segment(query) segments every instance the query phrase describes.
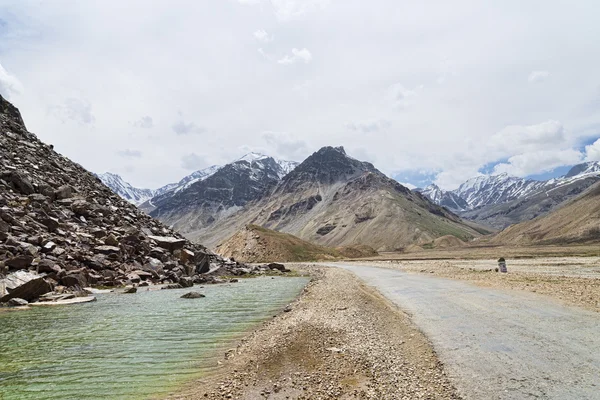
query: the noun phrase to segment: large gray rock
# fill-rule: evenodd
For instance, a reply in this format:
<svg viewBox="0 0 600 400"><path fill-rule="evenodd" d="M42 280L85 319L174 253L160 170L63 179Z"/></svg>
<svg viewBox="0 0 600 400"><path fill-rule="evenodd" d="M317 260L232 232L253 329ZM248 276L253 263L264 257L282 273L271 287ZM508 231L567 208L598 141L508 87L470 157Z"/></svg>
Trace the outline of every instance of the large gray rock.
<svg viewBox="0 0 600 400"><path fill-rule="evenodd" d="M29 301L36 299L40 296L51 291L53 287L39 275L28 271L17 271L17 272L10 274L5 278L0 280L0 302L7 302L11 299L16 298L20 298Z"/></svg>
<svg viewBox="0 0 600 400"><path fill-rule="evenodd" d="M18 255L18 256L10 258L5 261L5 265L13 269L23 269L28 268L31 264L34 258L33 256L29 255Z"/></svg>
<svg viewBox="0 0 600 400"><path fill-rule="evenodd" d="M11 306L15 307L18 306L25 306L29 304L30 303L26 300L19 298L13 298L8 301L8 305Z"/></svg>
<svg viewBox="0 0 600 400"><path fill-rule="evenodd" d="M26 195L33 194L35 190L31 182L26 175L20 172L14 171L10 174L9 180L15 188L17 190L21 193Z"/></svg>
<svg viewBox="0 0 600 400"><path fill-rule="evenodd" d="M156 241L157 245L163 248L172 252L178 249L182 249L185 245L187 241L184 239L179 239L174 237L156 236L149 236L150 239Z"/></svg>
<svg viewBox="0 0 600 400"><path fill-rule="evenodd" d="M73 196L74 190L71 186L67 185L62 185L64 186L59 187L54 193L56 199L60 200L69 198Z"/></svg>

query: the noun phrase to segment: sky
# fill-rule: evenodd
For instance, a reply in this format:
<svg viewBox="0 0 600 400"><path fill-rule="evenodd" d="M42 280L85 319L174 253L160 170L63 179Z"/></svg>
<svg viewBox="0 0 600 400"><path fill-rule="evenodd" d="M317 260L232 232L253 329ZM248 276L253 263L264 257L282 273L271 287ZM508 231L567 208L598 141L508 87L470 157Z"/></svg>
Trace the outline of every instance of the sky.
<svg viewBox="0 0 600 400"><path fill-rule="evenodd" d="M0 93L20 108L28 129L63 154L94 172L115 172L137 187L156 188L210 165L223 165L253 150L282 159L301 161L324 145L343 146L352 157L371 162L383 172L407 184L423 186L432 182L451 190L467 179L482 174L508 173L517 176L552 176L579 162L600 160L600 26L599 1L492 1L318 0L82 1L0 0Z"/></svg>

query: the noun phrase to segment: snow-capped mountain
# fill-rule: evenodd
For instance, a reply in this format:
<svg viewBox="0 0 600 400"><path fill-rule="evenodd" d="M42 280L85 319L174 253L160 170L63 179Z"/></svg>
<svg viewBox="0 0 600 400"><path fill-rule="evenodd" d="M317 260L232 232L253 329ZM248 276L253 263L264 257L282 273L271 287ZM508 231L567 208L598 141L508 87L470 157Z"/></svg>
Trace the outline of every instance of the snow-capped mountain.
<svg viewBox="0 0 600 400"><path fill-rule="evenodd" d="M565 176L544 181L540 181L515 177L504 174L489 176L479 176L468 180L452 191L445 191L432 184L424 189L416 189L436 203L458 213L464 218L487 224L497 228L501 229L511 224L534 218L552 211L569 199L576 197L600 179L600 162L587 162L573 166Z"/></svg>
<svg viewBox="0 0 600 400"><path fill-rule="evenodd" d="M468 204L468 208L472 209L491 204L495 204L504 203L519 198L527 196L529 194L537 191L544 186L545 182L514 177L504 173L504 174L487 176L484 175L469 179L452 192L462 199Z"/></svg>
<svg viewBox="0 0 600 400"><path fill-rule="evenodd" d="M126 200L133 204L138 205L146 201L154 196L154 191L150 189L137 188L124 181L120 175L107 172L102 174L95 174L99 179L114 192Z"/></svg>
<svg viewBox="0 0 600 400"><path fill-rule="evenodd" d="M180 180L179 182L175 183L168 184L156 190L153 197L161 195L170 192L176 193L180 191L185 189L190 186L194 183L205 179L212 175L219 170L221 166L214 165L207 168L193 172L192 174L188 175Z"/></svg>
<svg viewBox="0 0 600 400"><path fill-rule="evenodd" d="M463 211L469 209L469 206L466 201L453 192L451 191L446 191L440 188L436 184L432 184L422 189L415 189L419 192L426 196L435 203L445 207L452 211Z"/></svg>
<svg viewBox="0 0 600 400"><path fill-rule="evenodd" d="M246 161L250 163L264 160L269 158L273 159L279 167L278 169L277 167L279 178L282 178L294 169L300 163L294 161L280 160L269 156L254 152L252 152L245 155L239 159L233 162Z"/></svg>
<svg viewBox="0 0 600 400"><path fill-rule="evenodd" d="M213 224L221 218L237 210L249 202L260 198L278 183L297 164L293 162L277 160L269 156L256 153L249 153L243 157L213 171L209 176L192 179L179 190L174 190L156 196L140 207L155 217L166 221L183 231L189 230L191 226L208 226Z"/></svg>

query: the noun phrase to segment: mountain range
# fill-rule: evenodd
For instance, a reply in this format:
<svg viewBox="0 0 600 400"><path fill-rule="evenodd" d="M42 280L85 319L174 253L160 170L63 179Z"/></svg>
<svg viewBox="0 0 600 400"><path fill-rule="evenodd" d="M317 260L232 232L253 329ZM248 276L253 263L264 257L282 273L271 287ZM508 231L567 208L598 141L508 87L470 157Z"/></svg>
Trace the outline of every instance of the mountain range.
<svg viewBox="0 0 600 400"><path fill-rule="evenodd" d="M549 213L565 202L579 195L592 185L600 180L600 162L586 162L575 166L565 175L561 177L543 181L515 177L505 174L476 177L468 180L452 191L446 191L433 184L423 189L415 189L431 199L435 203L443 206L467 219L499 229Z"/></svg>
<svg viewBox="0 0 600 400"><path fill-rule="evenodd" d="M157 189L136 188L124 180L120 175L108 172L96 174L99 179L121 197L146 211L151 211L154 207L152 199L159 196L171 196L187 188L196 182L203 180L217 172L222 166L215 165L196 171L184 177L178 182L168 184ZM274 159L279 166L278 173L282 176L286 174L299 163L292 161L280 160ZM259 161L270 157L258 153L252 152L233 162L245 161L250 162Z"/></svg>
<svg viewBox="0 0 600 400"><path fill-rule="evenodd" d="M448 210L435 204L417 192L413 192L382 173L369 163L360 161L348 156L342 147L323 147L294 168L286 168L273 158L265 156L246 158L224 166L212 175L171 196L156 196L151 201L150 214L192 239L215 246L248 224L254 224L285 233L291 233L305 240L331 247L337 247L358 244L368 245L378 250L394 250L416 243L426 243L445 235L454 235L466 241L489 231L465 222Z"/></svg>

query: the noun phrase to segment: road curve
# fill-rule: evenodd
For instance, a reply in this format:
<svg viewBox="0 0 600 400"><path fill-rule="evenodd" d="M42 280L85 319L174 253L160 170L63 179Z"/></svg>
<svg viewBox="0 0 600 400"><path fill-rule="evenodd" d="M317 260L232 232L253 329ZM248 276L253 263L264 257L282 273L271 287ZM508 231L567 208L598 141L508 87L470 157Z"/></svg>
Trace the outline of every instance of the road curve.
<svg viewBox="0 0 600 400"><path fill-rule="evenodd" d="M414 322L428 336L457 388L465 399L600 399L600 314L576 308L567 307L551 299L531 293L497 290L479 287L464 282L380 268L336 263L326 265L344 268L352 272L411 315Z"/></svg>

